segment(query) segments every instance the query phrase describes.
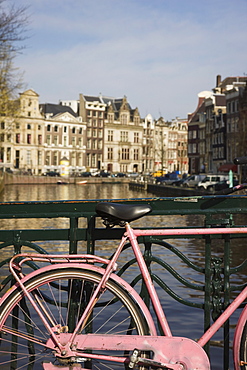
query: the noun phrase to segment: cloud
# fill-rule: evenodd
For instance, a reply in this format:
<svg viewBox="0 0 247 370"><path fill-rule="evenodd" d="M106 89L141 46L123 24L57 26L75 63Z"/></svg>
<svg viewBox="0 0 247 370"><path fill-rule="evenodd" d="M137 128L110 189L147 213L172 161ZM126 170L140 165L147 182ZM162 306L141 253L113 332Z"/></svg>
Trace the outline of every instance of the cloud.
<svg viewBox="0 0 247 370"><path fill-rule="evenodd" d="M56 102L60 99L77 99L80 93L96 95L100 93L118 97L126 95L133 107L138 106L142 115L150 113L157 118L160 113L168 120L177 116L184 117L196 108L198 93L203 90L209 90L214 87L216 74L223 76L244 74L247 53L244 47L247 28L245 18L247 5L245 1L239 0L233 3L229 0L207 1L190 0L183 2L176 0L135 0L107 0L103 2L98 0L84 1L86 0L62 1L34 0L31 4L33 35L26 53L17 59L20 67L26 71L26 80L41 96L42 101ZM236 20L242 26L236 28Z"/></svg>

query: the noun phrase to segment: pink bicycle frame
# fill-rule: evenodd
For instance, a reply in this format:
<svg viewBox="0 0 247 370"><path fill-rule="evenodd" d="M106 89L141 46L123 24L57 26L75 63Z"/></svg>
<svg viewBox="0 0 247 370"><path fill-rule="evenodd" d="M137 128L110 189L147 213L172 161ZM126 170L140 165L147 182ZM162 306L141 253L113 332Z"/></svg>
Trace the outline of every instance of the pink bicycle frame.
<svg viewBox="0 0 247 370"><path fill-rule="evenodd" d="M243 227L229 228L210 228L145 230L133 229L127 224L125 233L111 261L102 259L98 257L89 255L74 256L66 255L47 256L33 255L22 255L28 258L37 257L40 261L50 259L57 262L64 257L66 261L62 264L65 268L66 265L81 264L81 258L84 258L85 268L93 265L87 265L87 262L93 262L108 263L105 270L99 268L102 273L102 278L92 298L91 298L87 308L80 319L74 333L69 333L57 335L53 332L42 313L37 306L33 298L26 290L22 280L28 280L28 275L23 279L19 278L15 271L16 267L14 263L15 256L10 264L13 273L16 277L25 294L30 300L50 334L51 338L46 345L50 348L54 348L54 342L61 352L65 347L60 344L63 338L62 342L67 342L66 349L71 356L78 355L75 351L71 350L74 342L78 343L77 348L81 349L85 348L85 342L91 348L95 348L95 342L97 349L107 349L105 350L121 349L119 342L126 350L136 348L143 350L153 350L155 354L154 360L164 364L169 363L170 368L176 370L182 368L183 362L187 367L190 359L186 363L185 357L190 353L192 359L191 366L198 366L198 358L201 358L201 365L200 369L209 369L210 367L207 357L202 348L247 297L247 287L241 292L231 304L196 343L185 338L181 338L173 337L156 291L153 284L137 240L139 236L197 235L228 234L247 234L247 229ZM76 334L86 318L93 308L97 295L104 287L107 281L116 269L117 260L127 240L129 240L147 288L160 325L166 337L156 337L152 320L147 312L144 303L142 305L152 327L153 334L147 337L143 336L108 336L99 337L99 336L92 334L86 336ZM237 326L234 342L238 345L242 331ZM240 325L246 321L247 311L245 308L240 319ZM96 355L97 358L101 359L105 356ZM134 290L127 285L130 290L134 295ZM118 278L121 283L126 284L122 279ZM237 358L235 358L235 365L237 370ZM117 357L112 357L112 361L116 361ZM50 370L53 367L46 367ZM173 356L174 352L178 355ZM111 362L110 357L107 357Z"/></svg>

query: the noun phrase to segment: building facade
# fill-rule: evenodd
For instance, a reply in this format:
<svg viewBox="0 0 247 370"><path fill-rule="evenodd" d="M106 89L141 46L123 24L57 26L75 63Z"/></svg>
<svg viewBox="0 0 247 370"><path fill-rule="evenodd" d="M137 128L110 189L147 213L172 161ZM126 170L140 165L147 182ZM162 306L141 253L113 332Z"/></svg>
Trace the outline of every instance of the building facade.
<svg viewBox="0 0 247 370"><path fill-rule="evenodd" d="M104 152L104 165L106 170L112 172L122 172L126 173L135 172L142 172L142 156L143 134L143 127L138 109L132 109L126 98L118 99L114 99L103 97L102 98L106 105L106 115L104 131L105 131Z"/></svg>
<svg viewBox="0 0 247 370"><path fill-rule="evenodd" d="M233 160L236 156L245 155L246 142L245 138L246 124L244 112L244 108L239 108L245 105L246 95L245 96L247 77L228 77L221 81L221 76L216 76L216 85L211 92L203 92L199 94L199 101L195 112L188 117L188 145L189 167L189 172L194 173L207 172L216 173L232 169L236 171L236 166L233 166Z"/></svg>

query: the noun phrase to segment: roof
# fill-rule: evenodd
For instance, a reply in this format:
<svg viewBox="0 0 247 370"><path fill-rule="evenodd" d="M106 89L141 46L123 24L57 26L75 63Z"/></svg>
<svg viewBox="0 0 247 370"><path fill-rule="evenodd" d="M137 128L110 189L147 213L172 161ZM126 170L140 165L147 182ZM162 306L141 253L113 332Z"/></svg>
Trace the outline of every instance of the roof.
<svg viewBox="0 0 247 370"><path fill-rule="evenodd" d="M100 103L102 102L100 98L101 97L93 96L83 95L84 99L89 102L100 102Z"/></svg>
<svg viewBox="0 0 247 370"><path fill-rule="evenodd" d="M78 117L78 114L74 112L74 111L71 107L62 105L61 104L57 104L45 103L46 104L41 104L39 105L40 109L40 112L44 114L51 114L54 116L60 113L64 113L67 112L71 114L72 116L77 117Z"/></svg>

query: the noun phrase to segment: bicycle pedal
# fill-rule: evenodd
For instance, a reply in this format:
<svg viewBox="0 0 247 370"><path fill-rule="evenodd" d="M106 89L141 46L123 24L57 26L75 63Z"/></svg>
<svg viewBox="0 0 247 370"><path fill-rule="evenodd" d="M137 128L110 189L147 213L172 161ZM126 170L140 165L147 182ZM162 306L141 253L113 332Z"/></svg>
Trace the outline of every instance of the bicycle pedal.
<svg viewBox="0 0 247 370"><path fill-rule="evenodd" d="M128 365L128 367L132 369L133 367L134 369L134 367L139 360L140 351L136 349L135 349L130 357L130 361Z"/></svg>

